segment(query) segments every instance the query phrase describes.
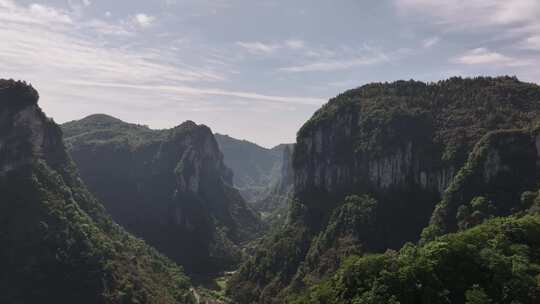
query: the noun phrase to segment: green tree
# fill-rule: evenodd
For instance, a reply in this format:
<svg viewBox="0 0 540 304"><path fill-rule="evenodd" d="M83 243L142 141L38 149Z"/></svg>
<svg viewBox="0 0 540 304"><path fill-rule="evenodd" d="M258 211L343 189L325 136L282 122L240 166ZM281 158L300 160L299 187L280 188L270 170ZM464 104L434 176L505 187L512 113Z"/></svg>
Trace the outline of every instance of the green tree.
<svg viewBox="0 0 540 304"><path fill-rule="evenodd" d="M488 304L492 303L492 300L488 297L483 288L482 288L478 285L474 285L471 289L467 290L465 296L466 300L465 304Z"/></svg>

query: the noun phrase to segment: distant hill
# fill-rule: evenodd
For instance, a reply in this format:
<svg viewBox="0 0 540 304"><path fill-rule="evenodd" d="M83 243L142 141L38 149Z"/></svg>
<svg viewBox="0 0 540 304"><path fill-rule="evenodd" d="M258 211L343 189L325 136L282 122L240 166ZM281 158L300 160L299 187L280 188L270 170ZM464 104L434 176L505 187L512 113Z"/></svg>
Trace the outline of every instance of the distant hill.
<svg viewBox="0 0 540 304"><path fill-rule="evenodd" d="M188 121L174 128L166 130L152 130L145 126L127 123L110 116L98 114L80 120L67 123L62 126L68 150L80 169L81 175L90 190L102 200L114 219L130 231L146 240L172 259L181 264L190 273L216 272L233 268L243 259L239 245L256 237L262 227L258 216L250 208L232 184L232 172L224 164L222 154L211 131L208 127Z"/></svg>
<svg viewBox="0 0 540 304"><path fill-rule="evenodd" d="M0 79L0 289L0 303L52 303L65 304L80 303L84 304L107 303L113 304L130 303L196 303L189 289L191 285L180 268L142 241L134 237L115 223L82 182L76 167L67 153L63 143L61 128L43 114L37 103L39 93L26 83Z"/></svg>
<svg viewBox="0 0 540 304"><path fill-rule="evenodd" d="M234 173L233 181L235 186L239 189L244 198L249 202L254 203L261 201L267 197L272 187L279 183L284 149L291 145L285 144L279 145L271 149L264 148L248 141L236 139L227 135L215 134L216 139L220 148L223 153L226 166L232 169Z"/></svg>

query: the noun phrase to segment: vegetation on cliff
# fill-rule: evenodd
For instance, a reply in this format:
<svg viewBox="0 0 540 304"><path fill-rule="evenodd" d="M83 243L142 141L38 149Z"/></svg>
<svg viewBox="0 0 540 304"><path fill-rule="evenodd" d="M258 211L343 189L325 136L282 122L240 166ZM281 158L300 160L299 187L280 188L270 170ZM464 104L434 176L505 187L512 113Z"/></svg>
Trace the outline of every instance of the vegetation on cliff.
<svg viewBox="0 0 540 304"><path fill-rule="evenodd" d="M383 303L468 303L472 304L499 303L538 303L540 299L540 214L519 217L497 218L469 230L444 236L420 246L407 244L397 252L391 250L381 254L349 257L337 272L321 282L309 288L303 295L291 298L288 302L296 304L305 303L345 304L350 303L374 304Z"/></svg>
<svg viewBox="0 0 540 304"><path fill-rule="evenodd" d="M423 232L422 236L424 240L430 240L436 236L455 231L459 228L471 227L492 216L507 216L522 207L522 192L537 188L540 177L536 163L539 153L536 146L536 137L534 132L526 130L505 130L490 132L479 141L471 153L468 160L454 178L445 192L441 202L437 205L431 218L430 224Z"/></svg>
<svg viewBox="0 0 540 304"><path fill-rule="evenodd" d="M64 148L60 128L43 114L37 105L37 91L21 82L0 81L0 143L0 192L2 196L0 203L0 240L2 246L0 253L0 285L2 289L0 302L7 303L194 303L189 287L189 281L180 268L139 239L135 238L113 222L102 206L88 191L79 178L76 168Z"/></svg>

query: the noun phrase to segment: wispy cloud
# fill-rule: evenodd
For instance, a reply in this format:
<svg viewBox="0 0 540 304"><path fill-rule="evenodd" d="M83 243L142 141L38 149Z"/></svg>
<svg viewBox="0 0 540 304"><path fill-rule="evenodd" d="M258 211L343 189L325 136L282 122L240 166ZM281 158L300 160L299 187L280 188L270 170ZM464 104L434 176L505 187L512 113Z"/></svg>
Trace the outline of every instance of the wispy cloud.
<svg viewBox="0 0 540 304"><path fill-rule="evenodd" d="M433 0L395 0L396 6L405 13L416 12L425 13L433 16L438 23L462 27L504 25L511 24L520 24L532 22L537 22L540 15L540 3L536 0L451 0L444 1Z"/></svg>
<svg viewBox="0 0 540 304"><path fill-rule="evenodd" d="M167 91L181 94L183 96L188 96L192 97L209 95L216 96L232 97L236 98L252 100L290 104L321 105L325 100L321 98L299 97L268 95L251 92L247 92L212 88L199 88L176 85L134 85L122 83L110 83L81 81L66 81L66 83L79 86L101 87L130 89L148 91L158 91L162 92Z"/></svg>
<svg viewBox="0 0 540 304"><path fill-rule="evenodd" d="M387 52L380 48L367 44L359 46L342 45L329 49L325 47L313 48L307 47L303 48L304 52L303 54L304 62L300 64L282 67L277 70L290 73L317 72L331 72L351 69L364 66L370 66L399 60L411 52L411 50L403 48L391 52Z"/></svg>
<svg viewBox="0 0 540 304"><path fill-rule="evenodd" d="M139 26L143 28L147 28L149 27L155 22L156 18L153 16L148 15L143 13L138 13L140 14L136 14L133 18L133 22Z"/></svg>
<svg viewBox="0 0 540 304"><path fill-rule="evenodd" d="M62 121L78 112L89 114L96 110L90 106L94 103L106 104L109 110L135 113L148 112L149 107L159 112L161 104L171 103L187 112L213 109L217 111L233 106L240 100L257 101L258 109L299 105L321 105L324 101L318 98L261 94L253 91L236 89L226 89L227 78L230 74L230 69L222 64L217 65L199 64L183 61L176 48L162 47L158 48L146 47L133 43L127 46L113 43L101 34L125 34L128 40L135 42L139 39L137 31L131 29L129 25L96 19L89 20L72 17L69 12L50 6L36 5L24 6L9 0L0 0L0 66L0 77L25 79L37 86L53 114ZM152 22L148 17L139 17L137 22L143 27ZM256 108L251 106L242 108Z"/></svg>
<svg viewBox="0 0 540 304"><path fill-rule="evenodd" d="M310 63L303 65L293 66L280 68L279 71L290 72L317 72L315 71L324 72L341 70L350 69L355 67L378 64L383 62L387 62L391 59L384 54L376 54L378 55L360 57L344 60L322 61Z"/></svg>
<svg viewBox="0 0 540 304"><path fill-rule="evenodd" d="M427 39L422 42L422 46L425 48L430 48L436 45L440 42L440 38L438 37L432 37Z"/></svg>
<svg viewBox="0 0 540 304"><path fill-rule="evenodd" d="M12 22L22 24L34 24L54 26L71 24L73 21L66 11L55 9L39 4L32 4L27 7L21 7L15 4L15 2L11 0L0 0L0 19L4 22Z"/></svg>
<svg viewBox="0 0 540 304"><path fill-rule="evenodd" d="M284 42L284 44L287 48L292 49L301 49L305 47L305 42L302 40L292 39Z"/></svg>
<svg viewBox="0 0 540 304"><path fill-rule="evenodd" d="M273 43L268 43L257 41L250 42L246 42L242 41L236 42L236 45L241 47L251 53L256 54L270 54L274 53L279 50L298 50L303 49L306 45L305 41L297 39L291 39L287 40Z"/></svg>
<svg viewBox="0 0 540 304"><path fill-rule="evenodd" d="M515 58L504 55L500 53L491 51L485 48L477 48L468 51L457 58L453 59L457 63L469 65L489 65L506 66L513 67L526 66L529 62Z"/></svg>
<svg viewBox="0 0 540 304"><path fill-rule="evenodd" d="M467 32L483 30L492 30L496 29L497 35L494 39L506 38L511 37L515 39L523 39L519 45L529 45L535 46L535 37L540 35L540 1L536 0L449 0L445 1L433 0L395 0L396 6L401 13L406 15L415 14L421 14L425 17L430 17L433 23L441 26L442 30L455 30Z"/></svg>
<svg viewBox="0 0 540 304"><path fill-rule="evenodd" d="M264 42L242 42L240 41L235 43L238 45L251 53L258 54L268 54L272 53L281 47L279 45L263 43Z"/></svg>
<svg viewBox="0 0 540 304"><path fill-rule="evenodd" d="M537 36L531 36L524 39L520 45L521 48L532 50L536 50L540 51L540 35L535 35Z"/></svg>

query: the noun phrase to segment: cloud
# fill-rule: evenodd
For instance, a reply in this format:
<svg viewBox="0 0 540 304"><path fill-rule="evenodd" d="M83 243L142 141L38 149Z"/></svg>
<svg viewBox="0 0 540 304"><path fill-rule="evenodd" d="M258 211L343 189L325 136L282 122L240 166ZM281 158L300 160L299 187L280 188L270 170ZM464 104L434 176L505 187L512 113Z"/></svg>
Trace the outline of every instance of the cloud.
<svg viewBox="0 0 540 304"><path fill-rule="evenodd" d="M293 73L312 72L330 72L350 69L362 66L370 66L392 61L400 58L410 52L410 50L404 49L399 49L393 52L388 53L370 45L365 44L357 47L346 45L338 46L332 49L321 48L313 49L306 49L304 55L307 61L302 64L283 67L278 71Z"/></svg>
<svg viewBox="0 0 540 304"><path fill-rule="evenodd" d="M534 50L539 50L540 52L540 35L538 35L534 36L528 37L520 44L521 48L525 49Z"/></svg>
<svg viewBox="0 0 540 304"><path fill-rule="evenodd" d="M267 44L260 42L236 42L236 46L237 45L245 49L251 53L256 54L269 54L280 48L280 46L279 45Z"/></svg>
<svg viewBox="0 0 540 304"><path fill-rule="evenodd" d="M375 56L369 57L361 57L344 60L326 61L309 63L309 64L280 68L279 70L286 72L325 72L349 69L360 66L372 65L381 63L389 61L389 58L385 54L380 54Z"/></svg>
<svg viewBox="0 0 540 304"><path fill-rule="evenodd" d="M472 26L487 26L514 24L536 22L540 16L540 2L536 0L449 0L445 1L433 0L395 0L396 7L404 13L421 13L430 15L434 17L437 23L469 28Z"/></svg>
<svg viewBox="0 0 540 304"><path fill-rule="evenodd" d="M123 36L135 36L135 32L130 29L125 23L116 24L108 22L98 19L90 19L92 20L84 21L77 25L80 28L89 29L97 33L106 35Z"/></svg>
<svg viewBox="0 0 540 304"><path fill-rule="evenodd" d="M51 26L58 26L72 24L73 22L72 18L64 10L55 9L39 4L32 4L27 7L21 7L15 4L15 2L11 0L0 0L0 19L4 22L11 22L25 24L35 24Z"/></svg>
<svg viewBox="0 0 540 304"><path fill-rule="evenodd" d="M274 53L278 50L298 50L302 49L306 47L306 42L302 40L294 39L290 39L281 42L275 43L266 43L258 41L250 42L246 42L240 41L235 44L245 49L249 52L253 54L270 54Z"/></svg>
<svg viewBox="0 0 540 304"><path fill-rule="evenodd" d="M305 47L305 43L303 40L299 40L291 39L292 40L288 40L284 43L287 48L296 50L297 49L301 49Z"/></svg>
<svg viewBox="0 0 540 304"><path fill-rule="evenodd" d="M232 123L215 113L228 111L233 118L245 112L291 111L298 107L316 107L324 103L323 98L264 94L246 89L231 88L229 78L233 69L224 62L218 65L204 61L215 50L196 47L202 63L187 61L181 52L193 53L193 48L183 50L181 46L173 47L171 36L165 39L171 45L162 45L158 48L145 46L143 33L123 28L121 24L109 23L102 20L82 20L70 17L69 12L49 6L27 6L16 4L12 1L0 0L0 67L0 78L24 79L32 83L39 90L42 97L40 103L45 110L59 121L65 121L94 113L97 108L114 115L144 122L157 122L154 126L169 127L184 119L193 119L204 122L220 121L222 127ZM125 31L126 35L118 42L117 36L102 36L104 32Z"/></svg>
<svg viewBox="0 0 540 304"><path fill-rule="evenodd" d="M529 63L526 61L504 55L500 53L491 51L485 48L477 48L468 51L454 60L457 63L468 65L491 65L512 67L525 66Z"/></svg>
<svg viewBox="0 0 540 304"><path fill-rule="evenodd" d="M504 68L504 73L517 73L523 77L537 81L538 77L533 67L539 62L537 56L523 50L540 51L540 1L536 0L448 0L444 1L434 0L394 0L397 10L404 16L418 18L418 14L424 19L430 21L435 28L445 32L457 32L461 35L474 35L475 39L482 36L482 44L489 44L492 49L481 47L471 49L460 55L451 59L450 62L464 65L494 68ZM498 49L504 49L506 53L501 53Z"/></svg>
<svg viewBox="0 0 540 304"><path fill-rule="evenodd" d="M199 88L175 85L146 85L142 84L138 85L133 85L122 83L107 83L99 82L77 81L67 81L67 83L80 86L119 88L148 91L158 91L160 92L167 91L189 96L203 96L208 95L230 97L253 100L291 104L320 105L324 103L326 99L319 98L303 97L281 96L261 94L252 92L248 92L210 88Z"/></svg>
<svg viewBox="0 0 540 304"><path fill-rule="evenodd" d="M505 38L522 39L522 42L518 45L528 45L533 39L533 48L536 49L534 41L535 37L540 35L540 1L536 0L448 0L444 1L434 0L395 0L395 4L399 12L405 15L420 14L425 17L431 18L432 22L444 30L456 30L466 32L485 30L496 30L494 37L495 40Z"/></svg>
<svg viewBox="0 0 540 304"><path fill-rule="evenodd" d="M430 48L434 46L440 42L440 38L438 37L434 37L427 39L422 42L422 46L425 48Z"/></svg>
<svg viewBox="0 0 540 304"><path fill-rule="evenodd" d="M147 28L151 26L154 22L157 19L153 16L152 16L142 13L138 13L140 14L136 14L133 18L134 23L143 28Z"/></svg>

